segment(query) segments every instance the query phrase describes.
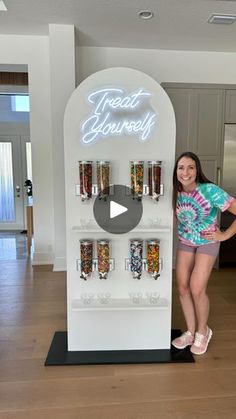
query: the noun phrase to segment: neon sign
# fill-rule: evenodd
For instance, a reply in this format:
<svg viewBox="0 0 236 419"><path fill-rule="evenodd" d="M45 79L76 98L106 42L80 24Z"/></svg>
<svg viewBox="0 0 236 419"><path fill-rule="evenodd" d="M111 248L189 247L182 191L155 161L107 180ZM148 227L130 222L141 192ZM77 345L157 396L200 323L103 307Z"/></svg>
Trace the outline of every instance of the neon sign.
<svg viewBox="0 0 236 419"><path fill-rule="evenodd" d="M88 95L88 102L94 106L93 112L89 116L83 123L81 129L83 134L82 141L85 144L90 144L102 137L128 135L137 135L140 141L144 141L148 139L155 124L156 114L150 106L147 110L147 100L152 94L141 89L128 95L120 88L105 88L94 91Z"/></svg>

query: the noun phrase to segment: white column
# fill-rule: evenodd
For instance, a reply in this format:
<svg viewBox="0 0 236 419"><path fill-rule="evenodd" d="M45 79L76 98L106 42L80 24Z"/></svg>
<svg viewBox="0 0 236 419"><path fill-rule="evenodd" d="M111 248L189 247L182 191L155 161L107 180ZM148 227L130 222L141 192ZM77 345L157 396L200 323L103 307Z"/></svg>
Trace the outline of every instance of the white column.
<svg viewBox="0 0 236 419"><path fill-rule="evenodd" d="M52 143L53 167L53 190L54 212L54 271L66 270L66 239L65 216L65 187L64 164L63 126L64 113L66 104L70 95L75 88L75 52L74 29L74 25L59 25L49 24L49 42L50 64L51 103Z"/></svg>

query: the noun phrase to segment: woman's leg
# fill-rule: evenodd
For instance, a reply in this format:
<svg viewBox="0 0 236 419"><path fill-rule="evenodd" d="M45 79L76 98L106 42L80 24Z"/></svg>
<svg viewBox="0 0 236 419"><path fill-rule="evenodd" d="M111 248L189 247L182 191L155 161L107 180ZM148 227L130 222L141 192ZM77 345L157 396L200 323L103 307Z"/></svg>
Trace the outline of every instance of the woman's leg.
<svg viewBox="0 0 236 419"><path fill-rule="evenodd" d="M206 291L211 272L215 262L216 257L211 255L198 253L195 256L195 261L194 268L191 273L190 284L191 293L194 301L195 310L197 319L197 330L200 334L205 335L207 331L207 325L209 313L209 300Z"/></svg>
<svg viewBox="0 0 236 419"><path fill-rule="evenodd" d="M191 275L194 265L195 257L195 253L183 251L178 249L177 251L176 264L176 278L178 286L179 296L183 312L187 326L187 328L193 335L195 332L195 326L196 328L195 319L195 312L192 298L190 288L190 279Z"/></svg>

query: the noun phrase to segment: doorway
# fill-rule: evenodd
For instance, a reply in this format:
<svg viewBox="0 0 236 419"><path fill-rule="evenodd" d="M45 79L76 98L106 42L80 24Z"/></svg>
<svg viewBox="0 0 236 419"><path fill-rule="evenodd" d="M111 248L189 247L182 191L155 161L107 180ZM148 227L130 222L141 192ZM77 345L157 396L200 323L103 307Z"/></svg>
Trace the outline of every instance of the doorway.
<svg viewBox="0 0 236 419"><path fill-rule="evenodd" d="M27 194L28 190L25 186L26 179L32 181L31 152L31 148L29 132L29 111L25 109L20 109L16 108L16 98L23 99L28 98L28 94L0 94L0 126L1 130L0 141L0 230L25 230L26 220L26 207L29 203L30 198Z"/></svg>

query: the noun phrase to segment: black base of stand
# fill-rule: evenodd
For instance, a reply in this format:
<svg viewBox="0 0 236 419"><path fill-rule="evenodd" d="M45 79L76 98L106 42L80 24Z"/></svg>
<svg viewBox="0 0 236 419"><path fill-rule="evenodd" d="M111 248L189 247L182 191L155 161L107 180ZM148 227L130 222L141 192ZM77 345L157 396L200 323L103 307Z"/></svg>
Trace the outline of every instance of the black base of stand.
<svg viewBox="0 0 236 419"><path fill-rule="evenodd" d="M145 350L115 350L93 351L67 351L67 332L55 332L47 357L45 362L45 366L73 365L120 364L156 363L190 363L195 361L189 349L189 347L182 350L175 349L172 345L171 349ZM171 332L171 340L180 335L181 331L178 329L173 329Z"/></svg>

